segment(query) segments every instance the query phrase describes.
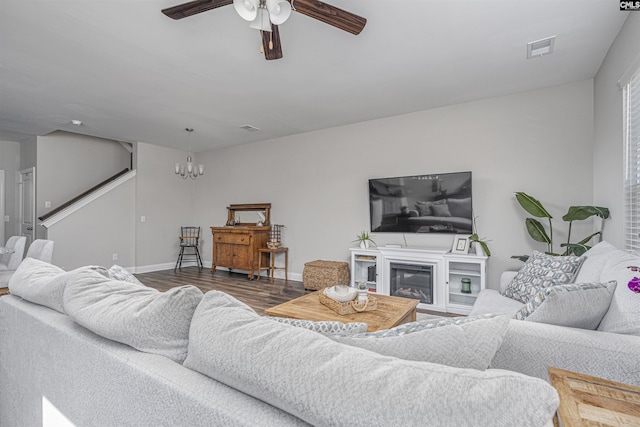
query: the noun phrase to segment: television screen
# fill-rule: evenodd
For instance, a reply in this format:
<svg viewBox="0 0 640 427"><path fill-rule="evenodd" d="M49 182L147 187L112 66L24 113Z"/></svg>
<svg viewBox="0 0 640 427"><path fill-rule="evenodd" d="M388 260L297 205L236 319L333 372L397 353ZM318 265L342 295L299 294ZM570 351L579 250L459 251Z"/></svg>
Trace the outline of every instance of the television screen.
<svg viewBox="0 0 640 427"><path fill-rule="evenodd" d="M473 221L472 210L472 178L471 171L464 172L369 179L370 224L372 232L446 233L471 234Z"/></svg>

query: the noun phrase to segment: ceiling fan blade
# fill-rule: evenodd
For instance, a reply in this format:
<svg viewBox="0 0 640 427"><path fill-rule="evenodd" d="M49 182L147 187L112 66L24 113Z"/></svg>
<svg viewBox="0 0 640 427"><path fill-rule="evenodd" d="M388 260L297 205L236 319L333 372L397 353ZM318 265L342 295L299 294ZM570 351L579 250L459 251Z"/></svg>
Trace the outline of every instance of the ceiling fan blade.
<svg viewBox="0 0 640 427"><path fill-rule="evenodd" d="M162 13L171 18L176 20L197 14L220 7L232 4L234 0L197 0L167 8L162 10Z"/></svg>
<svg viewBox="0 0 640 427"><path fill-rule="evenodd" d="M358 36L364 27L367 21L366 19L336 7L330 5L318 0L287 0L292 4L292 8L298 12Z"/></svg>
<svg viewBox="0 0 640 427"><path fill-rule="evenodd" d="M272 60L279 59L283 57L280 38L279 33L278 26L271 24L272 32L265 31L261 31L262 43L266 60Z"/></svg>

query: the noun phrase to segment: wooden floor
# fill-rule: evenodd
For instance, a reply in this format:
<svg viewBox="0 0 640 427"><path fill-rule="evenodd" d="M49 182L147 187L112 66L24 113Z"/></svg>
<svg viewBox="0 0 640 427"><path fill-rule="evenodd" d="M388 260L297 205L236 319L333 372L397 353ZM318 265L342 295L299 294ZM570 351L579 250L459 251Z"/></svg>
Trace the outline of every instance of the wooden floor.
<svg viewBox="0 0 640 427"><path fill-rule="evenodd" d="M263 277L259 280L248 280L247 274L226 272L218 270L214 273L205 267L201 272L195 267L186 267L176 271L168 270L138 274L134 274L141 282L150 287L163 291L182 285L193 285L205 292L212 290L219 290L229 294L253 308L258 314L263 315L266 309L275 306L314 291L305 291L304 287L302 282L280 279L275 279L272 284L269 279ZM457 316L450 314L418 309L417 312L441 316Z"/></svg>
<svg viewBox="0 0 640 427"><path fill-rule="evenodd" d="M139 274L135 275L141 282L150 287L165 291L173 287L184 285L193 285L205 292L212 290L219 290L229 294L253 308L261 316L267 308L275 306L306 294L303 283L289 280L287 284L284 279L275 279L272 284L269 279L263 277L259 280L248 280L247 274L237 273L217 270L214 274L207 267L200 271L195 267L185 267L176 272L169 270Z"/></svg>

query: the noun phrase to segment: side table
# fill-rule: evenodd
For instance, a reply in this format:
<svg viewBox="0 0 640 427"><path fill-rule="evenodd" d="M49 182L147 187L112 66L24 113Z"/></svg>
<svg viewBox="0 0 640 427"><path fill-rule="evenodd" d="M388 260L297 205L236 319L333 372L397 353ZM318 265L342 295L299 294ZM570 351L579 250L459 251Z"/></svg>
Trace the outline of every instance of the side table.
<svg viewBox="0 0 640 427"><path fill-rule="evenodd" d="M260 280L260 274L262 270L267 270L271 282L275 281L274 280L274 274L275 270L279 269L283 269L285 272L285 282L288 282L288 247L281 247L277 248L262 248L258 249L259 254L258 271L258 275L257 280ZM275 258L278 253L284 253L285 257L285 262L284 267L275 267ZM269 266L262 266L262 254L267 253L269 256Z"/></svg>

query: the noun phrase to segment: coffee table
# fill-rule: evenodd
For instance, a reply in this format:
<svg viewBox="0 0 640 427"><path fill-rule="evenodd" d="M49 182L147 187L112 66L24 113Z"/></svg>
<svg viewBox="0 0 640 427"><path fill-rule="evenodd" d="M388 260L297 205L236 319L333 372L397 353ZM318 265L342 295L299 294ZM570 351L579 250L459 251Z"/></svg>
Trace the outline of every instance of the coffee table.
<svg viewBox="0 0 640 427"><path fill-rule="evenodd" d="M554 420L554 426L568 426L636 426L640 425L640 387L621 383L570 371L548 367L551 382L558 392L560 400L557 416Z"/></svg>
<svg viewBox="0 0 640 427"><path fill-rule="evenodd" d="M372 294L371 296L377 299L377 309L372 311L343 315L337 313L319 301L320 290L265 310L266 315L272 316L319 321L338 321L346 323L355 322L363 322L368 324L368 332L386 329L416 320L416 307L419 302L418 300L405 298Z"/></svg>

